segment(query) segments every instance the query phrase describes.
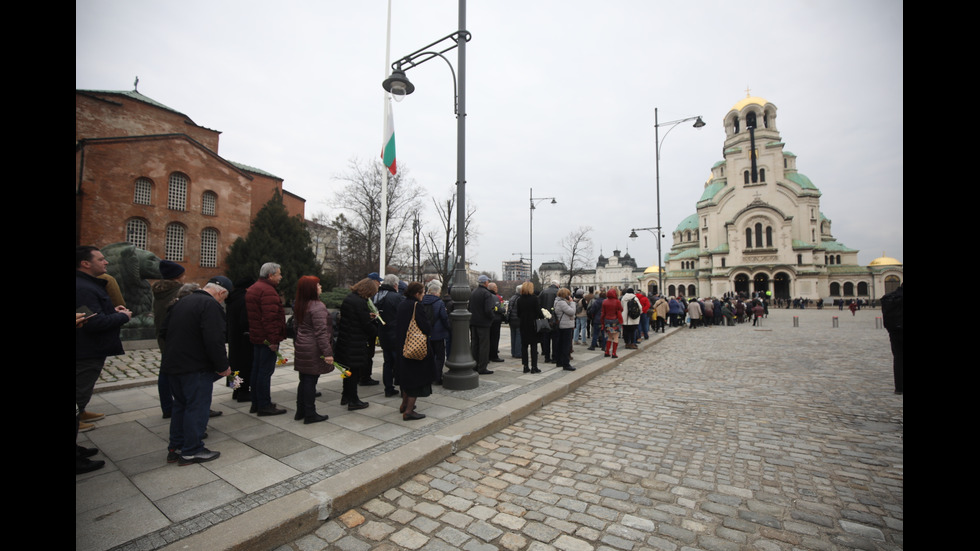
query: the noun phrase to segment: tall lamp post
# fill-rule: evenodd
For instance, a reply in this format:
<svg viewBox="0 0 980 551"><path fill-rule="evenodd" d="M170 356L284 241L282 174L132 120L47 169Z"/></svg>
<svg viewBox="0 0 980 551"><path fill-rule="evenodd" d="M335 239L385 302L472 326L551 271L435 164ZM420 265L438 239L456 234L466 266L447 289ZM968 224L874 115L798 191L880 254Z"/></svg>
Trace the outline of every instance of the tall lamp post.
<svg viewBox="0 0 980 551"><path fill-rule="evenodd" d="M658 251L657 268L658 266L658 294L663 294L663 267L661 266L660 249L661 227L632 228L629 237L630 239L635 240L639 237L636 231L648 231L652 233L657 237Z"/></svg>
<svg viewBox="0 0 980 551"><path fill-rule="evenodd" d="M690 117L663 123L659 123L658 112L658 108L655 108L655 133L656 155L656 193L657 215L657 225L653 228L641 228L644 229L656 229L658 258L657 256L657 264L660 269L658 291L663 294L662 239L663 235L661 230L662 226L661 217L660 190L660 178L659 165L661 154L661 149L663 141L672 129L682 123L694 120L693 128L701 128L705 126L701 116ZM659 127L669 127L665 133L664 139L659 139Z"/></svg>
<svg viewBox="0 0 980 551"><path fill-rule="evenodd" d="M533 212L535 209L535 203L550 199L552 204L558 203L554 197L549 197L533 198L533 188L529 188L530 208L529 244L530 250L529 259L531 271L530 274L532 280L534 271L533 266Z"/></svg>
<svg viewBox="0 0 980 551"><path fill-rule="evenodd" d="M473 369L476 365L470 350L469 327L470 314L467 308L471 292L466 269L465 242L465 115L465 46L472 36L466 29L465 0L459 0L458 21L459 30L416 51L392 63L392 73L383 83L383 87L398 101L415 91L415 86L407 79L405 71L436 57L443 58L453 73L455 111L457 123L457 237L455 266L451 294L455 307L450 317L454 339L445 365L450 370L443 378L445 388L452 390L467 390L479 387L479 376ZM458 50L458 79L451 62L442 54L454 49Z"/></svg>

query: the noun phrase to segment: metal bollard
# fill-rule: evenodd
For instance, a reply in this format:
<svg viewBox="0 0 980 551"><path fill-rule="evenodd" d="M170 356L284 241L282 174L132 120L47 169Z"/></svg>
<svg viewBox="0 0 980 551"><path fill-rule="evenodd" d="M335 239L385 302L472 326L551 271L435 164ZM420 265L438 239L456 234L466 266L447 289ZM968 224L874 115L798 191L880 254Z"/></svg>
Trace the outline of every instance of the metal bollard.
<svg viewBox="0 0 980 551"><path fill-rule="evenodd" d="M875 320L875 328L880 330L883 326L882 319L881 317L876 317Z"/></svg>
<svg viewBox="0 0 980 551"><path fill-rule="evenodd" d="M832 328L838 328L839 326L839 320L837 316L833 316L832 319Z"/></svg>
<svg viewBox="0 0 980 551"><path fill-rule="evenodd" d="M793 327L799 327L799 317L797 316L793 316Z"/></svg>

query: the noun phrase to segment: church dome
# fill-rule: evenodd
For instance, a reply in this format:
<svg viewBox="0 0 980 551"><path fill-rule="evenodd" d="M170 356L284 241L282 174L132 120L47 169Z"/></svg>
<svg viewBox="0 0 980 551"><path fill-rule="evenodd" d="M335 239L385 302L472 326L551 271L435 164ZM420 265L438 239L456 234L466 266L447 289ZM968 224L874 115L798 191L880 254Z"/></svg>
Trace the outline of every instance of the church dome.
<svg viewBox="0 0 980 551"><path fill-rule="evenodd" d="M661 268L655 265L650 265L644 272L644 274L657 273L661 271Z"/></svg>
<svg viewBox="0 0 980 551"><path fill-rule="evenodd" d="M898 260L894 258L885 256L884 255L878 258L877 258L870 263L869 266L902 266L902 263Z"/></svg>
<svg viewBox="0 0 980 551"><path fill-rule="evenodd" d="M770 102L762 98L753 96L748 97L744 98L738 102L733 106L732 110L737 111L741 111L745 107L751 104L755 104L763 107Z"/></svg>

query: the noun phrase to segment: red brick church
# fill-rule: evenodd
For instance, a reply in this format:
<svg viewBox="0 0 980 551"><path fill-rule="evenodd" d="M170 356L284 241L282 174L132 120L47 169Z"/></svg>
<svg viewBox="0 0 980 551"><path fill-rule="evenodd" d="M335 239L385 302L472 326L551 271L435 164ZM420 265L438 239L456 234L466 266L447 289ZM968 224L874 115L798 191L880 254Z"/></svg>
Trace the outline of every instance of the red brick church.
<svg viewBox="0 0 980 551"><path fill-rule="evenodd" d="M219 132L196 124L186 115L136 92L76 90L76 245L104 246L116 242L128 242L185 266L187 281L199 282L226 270L224 263L230 246L237 238L246 236L252 219L278 189L290 215L304 215L305 199L284 191L282 178L219 156Z"/></svg>

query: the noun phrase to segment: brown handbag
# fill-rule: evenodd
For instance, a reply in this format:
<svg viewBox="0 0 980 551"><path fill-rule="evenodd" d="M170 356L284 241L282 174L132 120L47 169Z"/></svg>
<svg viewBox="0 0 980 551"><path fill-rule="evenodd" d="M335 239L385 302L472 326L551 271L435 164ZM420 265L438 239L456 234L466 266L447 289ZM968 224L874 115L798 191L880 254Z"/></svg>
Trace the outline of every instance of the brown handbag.
<svg viewBox="0 0 980 551"><path fill-rule="evenodd" d="M427 347L428 337L419 328L415 320L415 314L418 306L417 302L413 308L413 315L407 331L405 342L403 348L403 356L408 359L421 360L425 358L427 354Z"/></svg>

